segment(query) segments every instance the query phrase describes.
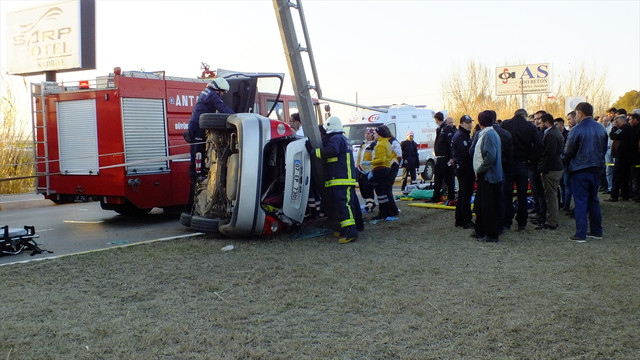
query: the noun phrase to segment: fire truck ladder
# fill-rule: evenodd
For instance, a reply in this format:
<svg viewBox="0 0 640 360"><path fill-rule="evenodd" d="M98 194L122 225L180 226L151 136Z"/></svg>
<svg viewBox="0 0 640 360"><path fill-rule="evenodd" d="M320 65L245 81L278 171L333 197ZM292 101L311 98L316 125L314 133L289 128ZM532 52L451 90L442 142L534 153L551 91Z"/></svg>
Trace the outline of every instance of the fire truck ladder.
<svg viewBox="0 0 640 360"><path fill-rule="evenodd" d="M37 193L43 193L50 195L49 160L47 137L47 123L45 97L45 83L31 83L31 99L32 121L32 131L33 141L34 161L35 185ZM41 184L40 180L43 176L45 180L45 184ZM42 136L40 139L38 135L39 131ZM44 168L44 172L38 170Z"/></svg>
<svg viewBox="0 0 640 360"><path fill-rule="evenodd" d="M312 98L310 92L311 88L315 90L319 98L321 98L321 90L318 84L318 78L303 11L301 1L299 0L295 2L287 0L273 0L274 7L279 25L280 31L294 91L303 128L311 143L315 147L320 147L321 143L319 130L317 126L317 120ZM291 9L297 10L299 15L300 25L303 30L306 46L302 48L297 39L295 25ZM307 54L314 78L315 85L311 85L307 80L305 70L302 53Z"/></svg>
<svg viewBox="0 0 640 360"><path fill-rule="evenodd" d="M387 110L339 100L323 97L317 72L305 19L301 0L273 0L275 10L291 77L303 128L305 133L314 147L320 147L320 136L317 123L313 122L315 115L312 99L310 93L311 89L315 90L319 99L330 102L382 112L387 112ZM299 25L304 35L305 47L301 46L297 38L292 9L297 11L299 16ZM307 54L309 64L314 80L314 85L307 81L302 54Z"/></svg>

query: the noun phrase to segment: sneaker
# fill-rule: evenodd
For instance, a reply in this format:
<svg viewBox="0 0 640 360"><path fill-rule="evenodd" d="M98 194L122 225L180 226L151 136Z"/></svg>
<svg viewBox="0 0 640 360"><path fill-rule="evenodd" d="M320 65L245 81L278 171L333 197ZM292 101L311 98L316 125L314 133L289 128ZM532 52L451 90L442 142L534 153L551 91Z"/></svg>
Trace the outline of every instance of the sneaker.
<svg viewBox="0 0 640 360"><path fill-rule="evenodd" d="M586 241L586 239L584 238L579 237L575 235L574 235L570 237L569 236L569 240L575 241L581 243L587 242Z"/></svg>
<svg viewBox="0 0 640 360"><path fill-rule="evenodd" d="M586 236L588 238L598 239L602 239L602 234L598 235L599 234L594 234L590 232L588 232Z"/></svg>
<svg viewBox="0 0 640 360"><path fill-rule="evenodd" d="M349 243L355 241L356 241L357 238L355 237L341 237L338 241L339 244L344 244Z"/></svg>

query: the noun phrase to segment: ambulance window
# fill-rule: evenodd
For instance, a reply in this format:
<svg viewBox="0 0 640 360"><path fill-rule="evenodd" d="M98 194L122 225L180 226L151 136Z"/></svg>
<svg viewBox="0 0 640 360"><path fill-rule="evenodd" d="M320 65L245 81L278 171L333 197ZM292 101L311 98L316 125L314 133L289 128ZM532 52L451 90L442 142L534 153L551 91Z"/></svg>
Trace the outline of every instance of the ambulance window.
<svg viewBox="0 0 640 360"><path fill-rule="evenodd" d="M365 139L364 134L367 129L371 127L370 125L366 124L359 124L357 125L352 125L344 126L344 134L349 140L352 145L360 145Z"/></svg>
<svg viewBox="0 0 640 360"><path fill-rule="evenodd" d="M284 106L282 101L278 101L276 105L276 108L271 113L269 116L270 119L284 121ZM266 111L270 110L273 106L275 101L273 100L267 100L267 107Z"/></svg>
<svg viewBox="0 0 640 360"><path fill-rule="evenodd" d="M289 100L288 103L288 112L289 116L294 113L300 112L298 110L297 102L295 101Z"/></svg>
<svg viewBox="0 0 640 360"><path fill-rule="evenodd" d="M388 128L389 128L391 133L393 137L396 137L396 125L394 124L387 124Z"/></svg>

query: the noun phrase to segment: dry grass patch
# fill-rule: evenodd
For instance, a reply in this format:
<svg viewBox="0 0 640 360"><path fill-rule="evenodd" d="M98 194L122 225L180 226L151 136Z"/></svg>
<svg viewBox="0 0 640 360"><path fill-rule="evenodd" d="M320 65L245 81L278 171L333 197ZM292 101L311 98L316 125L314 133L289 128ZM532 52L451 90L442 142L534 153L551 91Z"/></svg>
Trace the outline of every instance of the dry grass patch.
<svg viewBox="0 0 640 360"><path fill-rule="evenodd" d="M604 204L606 238L581 244L567 240L573 233L573 220L564 218L560 229L505 234L497 244L479 243L469 237L469 231L453 228L453 212L409 207L402 201L400 220L369 225L356 243L340 245L330 236L298 240L287 234L269 239L235 240L208 237L132 247L50 261L0 267L0 307L5 315L0 340L0 355L12 359L318 359L333 358L356 359L568 359L635 359L640 351L638 327L640 314L637 227L627 214L638 213L640 205L633 203ZM224 253L219 249L232 242L236 249Z"/></svg>

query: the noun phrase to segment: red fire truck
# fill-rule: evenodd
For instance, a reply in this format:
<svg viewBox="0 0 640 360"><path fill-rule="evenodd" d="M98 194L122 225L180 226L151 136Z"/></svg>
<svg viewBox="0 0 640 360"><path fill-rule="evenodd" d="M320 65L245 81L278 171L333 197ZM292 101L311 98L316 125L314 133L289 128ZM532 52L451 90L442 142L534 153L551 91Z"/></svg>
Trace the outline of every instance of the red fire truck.
<svg viewBox="0 0 640 360"><path fill-rule="evenodd" d="M114 73L91 82L83 81L69 85L46 82L31 85L37 192L57 203L73 202L79 198L100 201L102 208L127 215L145 214L155 207L163 208L167 212L180 212L188 202L189 186L189 146L184 137L195 101L211 78L182 78L165 76L164 72L124 72L115 67ZM232 87L223 99L237 113L256 113L286 121L291 113L297 111L295 97L281 95L283 74L240 74L226 71L224 76ZM258 82L266 79L274 79L280 82L278 93L258 93Z"/></svg>

